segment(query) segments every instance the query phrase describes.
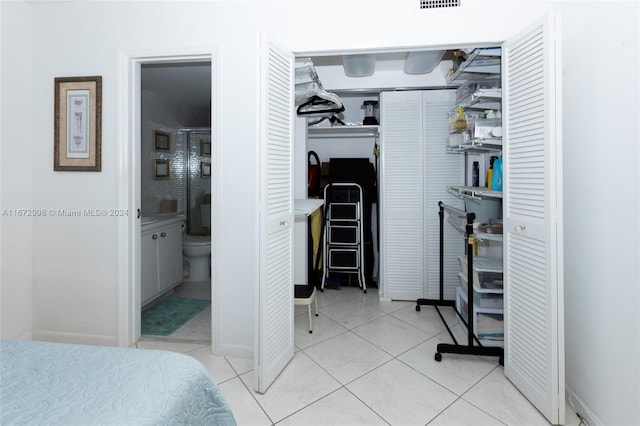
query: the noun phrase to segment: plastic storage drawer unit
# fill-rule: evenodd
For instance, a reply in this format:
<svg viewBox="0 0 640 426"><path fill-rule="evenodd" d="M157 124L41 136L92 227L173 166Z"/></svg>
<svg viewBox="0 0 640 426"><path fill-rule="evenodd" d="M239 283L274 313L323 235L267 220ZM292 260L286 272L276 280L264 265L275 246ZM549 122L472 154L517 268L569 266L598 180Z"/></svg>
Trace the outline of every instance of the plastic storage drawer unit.
<svg viewBox="0 0 640 426"><path fill-rule="evenodd" d="M502 309L504 305L503 302L503 297L502 290L478 290L474 284L473 299L475 305L482 308L491 308ZM466 275L459 271L458 276L464 293L467 294L468 290L467 284Z"/></svg>
<svg viewBox="0 0 640 426"><path fill-rule="evenodd" d="M482 341L483 345L490 346L502 346L504 338L504 315L501 310L479 308L474 304L472 324L477 337ZM456 306L462 317L467 324L469 323L468 316L468 306L462 289L458 287L456 295ZM461 326L465 327L464 323L460 322Z"/></svg>
<svg viewBox="0 0 640 426"><path fill-rule="evenodd" d="M476 256L473 260L473 277L474 287L476 284L482 289L503 289L503 272L502 259L500 258ZM467 276L468 269L467 257L463 256L458 256L461 271L466 281L468 281Z"/></svg>

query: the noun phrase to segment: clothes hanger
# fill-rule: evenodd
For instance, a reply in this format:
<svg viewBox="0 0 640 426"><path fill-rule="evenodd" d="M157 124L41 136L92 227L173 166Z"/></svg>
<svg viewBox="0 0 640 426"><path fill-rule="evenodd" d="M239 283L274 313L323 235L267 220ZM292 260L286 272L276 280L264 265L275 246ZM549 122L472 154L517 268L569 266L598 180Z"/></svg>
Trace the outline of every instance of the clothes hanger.
<svg viewBox="0 0 640 426"><path fill-rule="evenodd" d="M317 92L305 102L298 106L297 111L297 115L325 115L329 113L336 113L343 112L345 109L340 99L337 95L322 90Z"/></svg>

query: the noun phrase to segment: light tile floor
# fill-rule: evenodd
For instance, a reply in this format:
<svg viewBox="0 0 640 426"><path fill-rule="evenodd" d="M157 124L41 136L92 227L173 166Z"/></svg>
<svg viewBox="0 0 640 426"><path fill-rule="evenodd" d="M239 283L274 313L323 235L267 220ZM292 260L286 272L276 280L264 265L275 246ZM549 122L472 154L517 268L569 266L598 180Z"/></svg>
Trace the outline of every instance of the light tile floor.
<svg viewBox="0 0 640 426"><path fill-rule="evenodd" d="M313 333L309 334L306 306L295 307L295 353L293 359L264 395L253 392L253 360L212 355L210 347L210 330L201 324L210 324L210 318L194 318L195 325L185 325L189 331L164 339L143 337L136 345L140 348L163 349L187 354L201 361L219 386L234 412L238 425L466 425L548 425L547 421L519 392L506 378L496 358L448 354L444 354L441 363L433 360L437 343L452 341L434 307L423 306L420 312L415 312L415 302L380 302L375 287L365 294L356 287L343 287L339 290L328 289L318 295L320 315L314 318ZM454 312L448 308L441 308L457 339L464 342L464 332L456 323ZM567 404L566 424L576 426L581 422ZM193 291L206 295L201 285L177 289L183 294Z"/></svg>

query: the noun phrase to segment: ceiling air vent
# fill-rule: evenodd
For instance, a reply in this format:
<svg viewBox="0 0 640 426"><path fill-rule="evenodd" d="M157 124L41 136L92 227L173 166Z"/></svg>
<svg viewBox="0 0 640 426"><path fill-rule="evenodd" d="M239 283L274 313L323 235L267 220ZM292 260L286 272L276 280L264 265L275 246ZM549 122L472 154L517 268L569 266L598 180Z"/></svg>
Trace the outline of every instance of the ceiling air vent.
<svg viewBox="0 0 640 426"><path fill-rule="evenodd" d="M420 9L440 8L451 7L455 7L460 6L460 0L420 0Z"/></svg>

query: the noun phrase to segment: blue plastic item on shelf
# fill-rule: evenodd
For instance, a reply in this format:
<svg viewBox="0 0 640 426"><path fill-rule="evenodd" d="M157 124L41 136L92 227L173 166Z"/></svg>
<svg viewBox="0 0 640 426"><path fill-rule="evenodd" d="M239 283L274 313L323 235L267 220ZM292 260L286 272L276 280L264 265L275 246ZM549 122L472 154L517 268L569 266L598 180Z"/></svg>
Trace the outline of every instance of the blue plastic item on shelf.
<svg viewBox="0 0 640 426"><path fill-rule="evenodd" d="M502 169L502 154L494 162L493 167L492 180L491 185L491 189L497 191L503 191L503 182L502 178L503 174Z"/></svg>

